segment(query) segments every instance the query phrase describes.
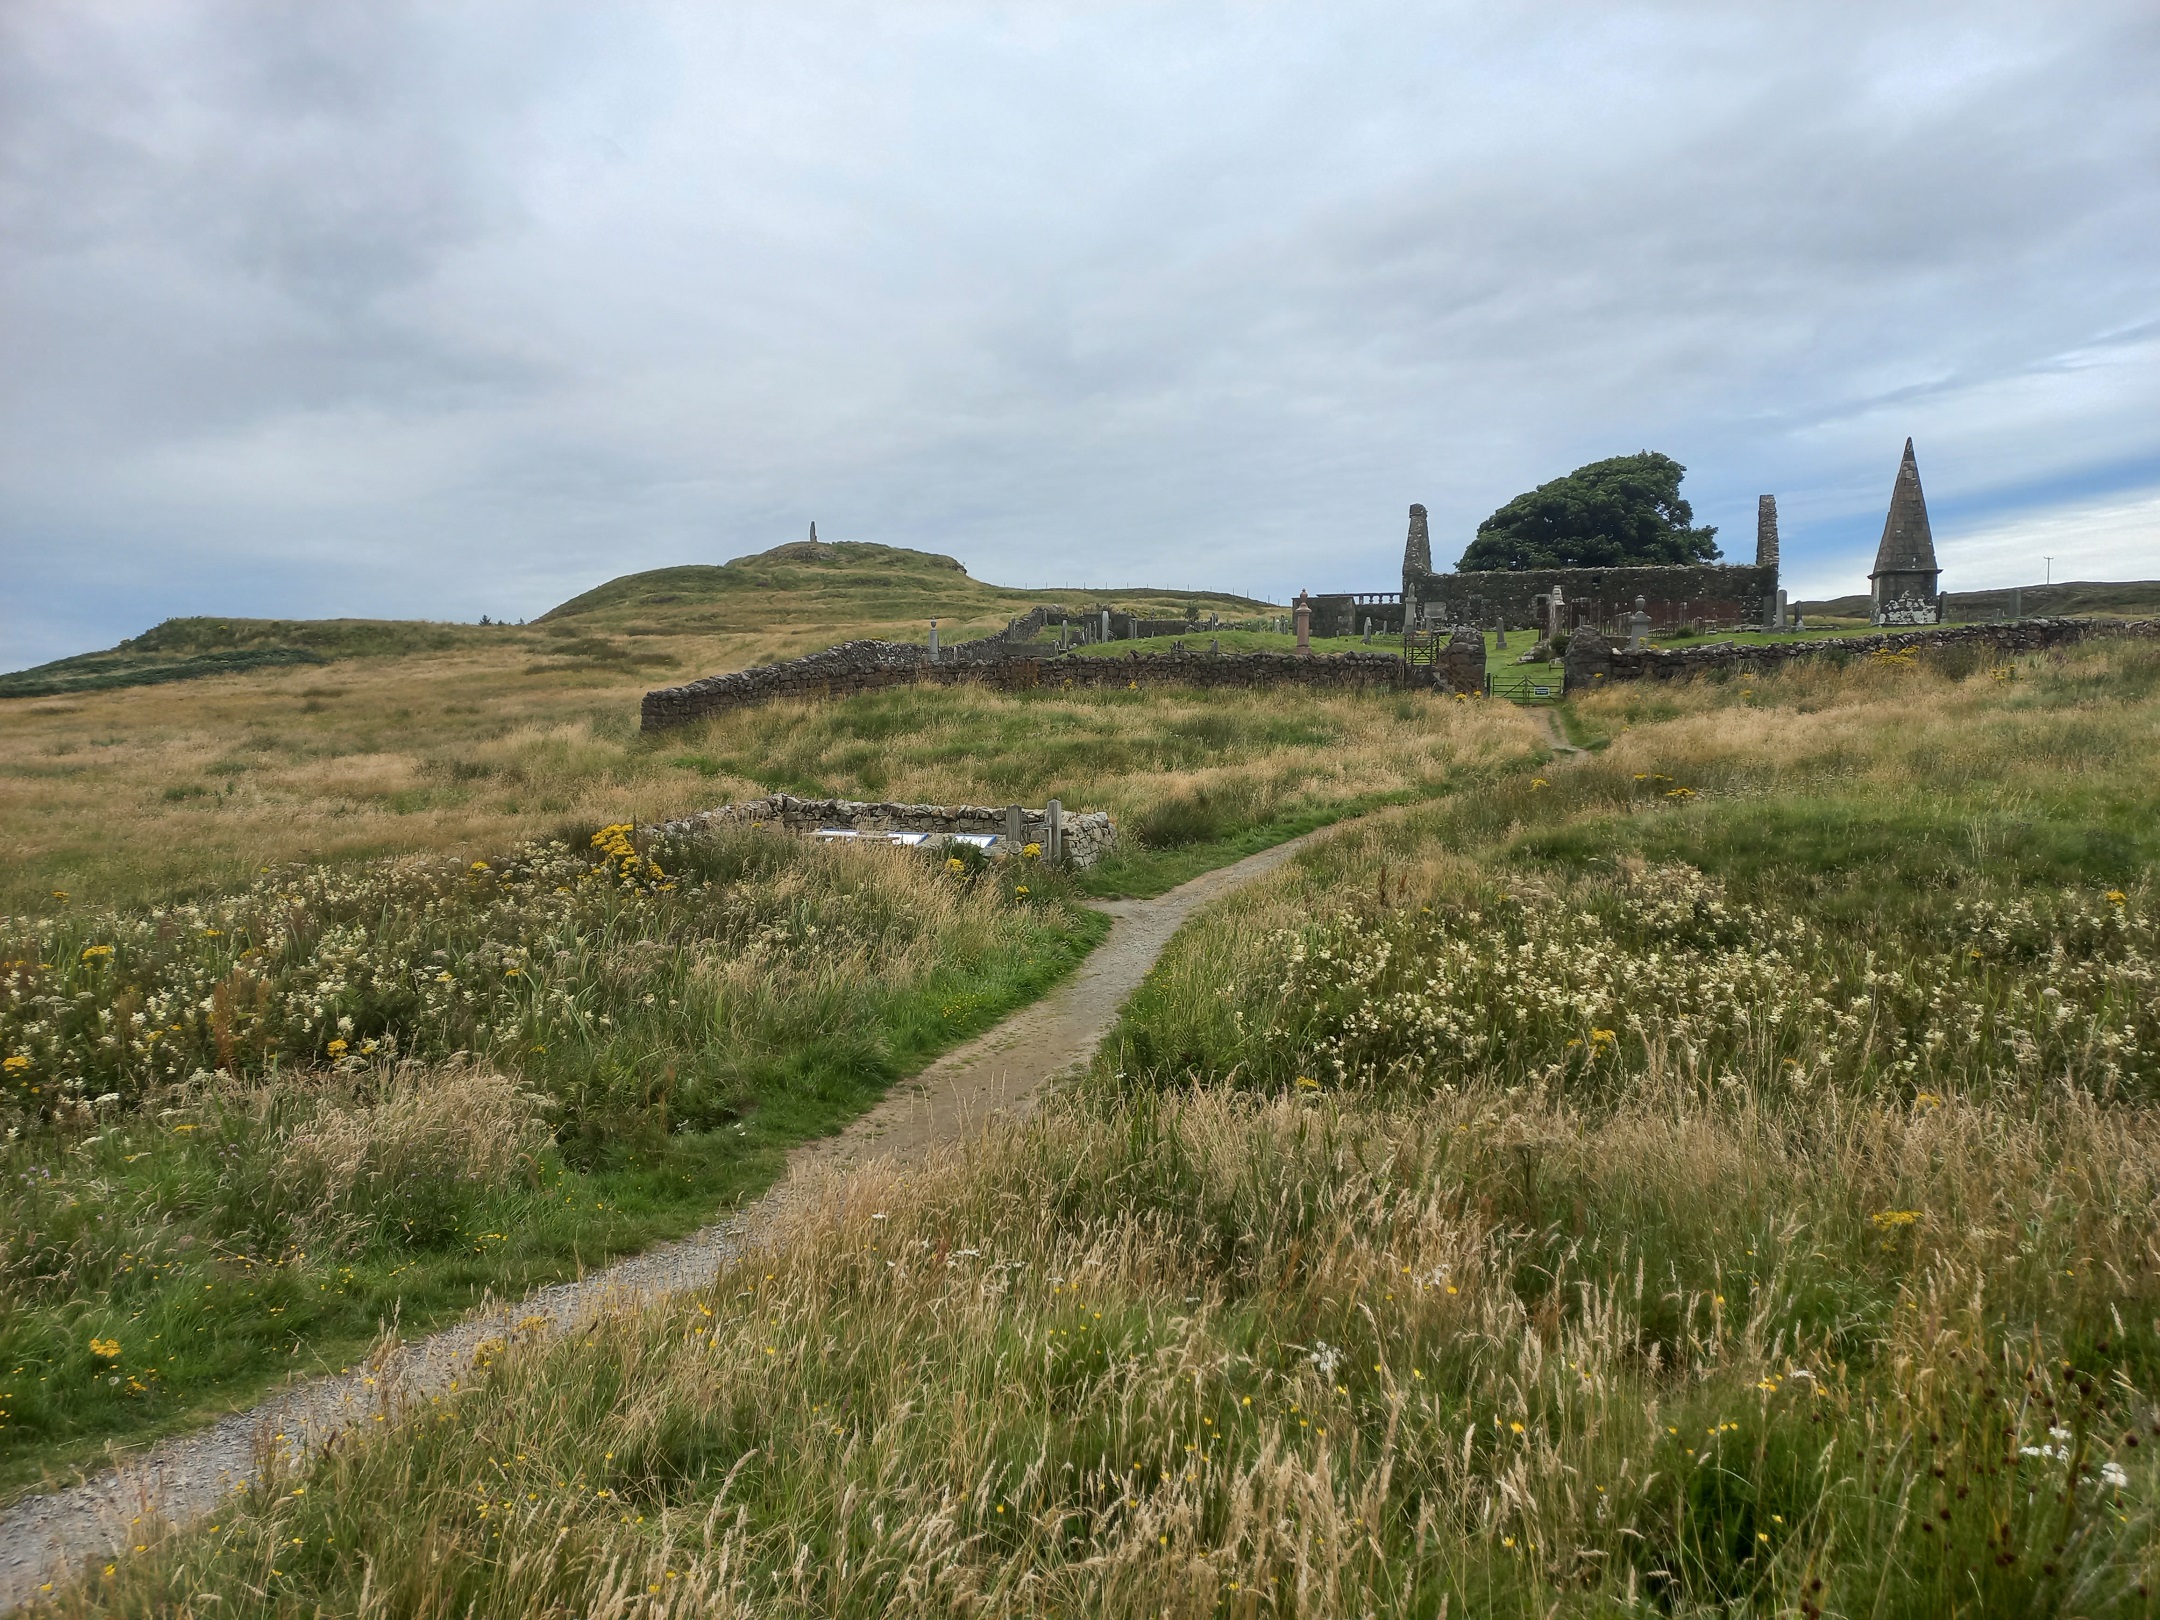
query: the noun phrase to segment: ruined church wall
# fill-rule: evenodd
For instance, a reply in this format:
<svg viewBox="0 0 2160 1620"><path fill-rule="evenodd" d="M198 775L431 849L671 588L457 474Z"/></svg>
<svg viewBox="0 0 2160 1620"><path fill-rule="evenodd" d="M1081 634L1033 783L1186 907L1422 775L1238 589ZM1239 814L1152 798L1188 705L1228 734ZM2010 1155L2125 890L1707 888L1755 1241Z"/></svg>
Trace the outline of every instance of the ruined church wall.
<svg viewBox="0 0 2160 1620"><path fill-rule="evenodd" d="M1504 617L1510 626L1531 626L1537 614L1533 599L1558 587L1566 603L1587 605L1595 622L1605 622L1632 609L1638 594L1650 602L1731 604L1748 620L1761 614L1768 599L1774 598L1779 580L1777 566L1705 564L1559 569L1434 574L1405 583L1415 589L1421 605L1440 604L1447 619L1486 626Z"/></svg>

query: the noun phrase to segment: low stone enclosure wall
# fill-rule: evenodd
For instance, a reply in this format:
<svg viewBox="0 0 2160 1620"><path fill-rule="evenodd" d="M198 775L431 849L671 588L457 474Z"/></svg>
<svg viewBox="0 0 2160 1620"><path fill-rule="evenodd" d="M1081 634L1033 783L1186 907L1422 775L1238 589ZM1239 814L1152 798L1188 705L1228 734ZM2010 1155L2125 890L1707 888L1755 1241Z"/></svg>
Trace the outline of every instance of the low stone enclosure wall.
<svg viewBox="0 0 2160 1620"><path fill-rule="evenodd" d="M1391 654L1348 653L1314 658L1287 653L1132 653L1124 657L1014 654L992 659L932 663L924 646L858 640L786 663L743 670L645 694L641 728L650 732L782 698L837 698L911 683L980 684L1007 691L1041 689L1123 689L1132 686L1249 689L1294 685L1327 690L1399 689L1431 683L1431 674Z"/></svg>
<svg viewBox="0 0 2160 1620"><path fill-rule="evenodd" d="M768 827L804 837L843 832L862 834L898 834L934 847L956 840L976 842L993 858L1023 857L1029 845L1037 846L1039 859L1080 868L1092 866L1116 848L1116 829L1106 811L1067 813L1054 801L1043 809L860 802L774 794L755 800L724 806L661 824L654 830L670 836L686 836L724 826Z"/></svg>
<svg viewBox="0 0 2160 1620"><path fill-rule="evenodd" d="M1649 648L1633 652L1614 646L1601 631L1588 625L1572 631L1564 662L1568 687L1575 690L1598 681L1680 678L1720 667L1772 668L1796 659L1930 651L1969 646L2008 656L2066 645L2093 636L2160 636L2160 620L2126 621L2062 618L2037 618L2003 623L1950 626L1809 641L1753 644L1712 643L1697 647Z"/></svg>
<svg viewBox="0 0 2160 1620"><path fill-rule="evenodd" d="M983 684L999 690L1089 690L1158 687L1249 690L1291 686L1328 691L1429 688L1473 694L1484 690L1483 632L1459 628L1425 662L1413 665L1395 654L1358 652L1306 657L1287 653L1132 653L1122 657L1035 654L1007 643L1000 653L933 662L924 646L871 640L850 642L790 662L733 672L644 695L641 729L651 732L783 698L835 699L903 684ZM2046 618L1784 643L1708 643L1702 646L1625 651L1591 625L1573 631L1564 664L1570 688L1602 681L1675 678L1722 667L1767 668L1795 659L1973 646L2010 654L2064 645L2092 635L2160 636L2160 622ZM998 637L960 646L979 649Z"/></svg>

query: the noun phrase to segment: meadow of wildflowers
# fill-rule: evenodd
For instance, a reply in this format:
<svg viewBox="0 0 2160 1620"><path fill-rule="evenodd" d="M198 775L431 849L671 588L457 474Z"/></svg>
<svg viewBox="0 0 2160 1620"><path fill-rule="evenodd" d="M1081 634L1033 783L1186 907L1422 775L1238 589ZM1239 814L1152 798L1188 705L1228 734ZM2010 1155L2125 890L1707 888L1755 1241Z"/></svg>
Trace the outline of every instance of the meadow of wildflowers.
<svg viewBox="0 0 2160 1620"><path fill-rule="evenodd" d="M824 848L756 831L643 848L620 823L572 843L532 844L494 861L423 858L269 871L242 893L140 910L61 909L0 922L0 1475L17 1480L99 1438L158 1430L277 1371L349 1359L384 1319L440 1316L490 1285L509 1289L708 1218L716 1203L769 1175L786 1143L845 1118L906 1067L1040 990L1100 933L1050 873L1027 885L880 851Z"/></svg>
<svg viewBox="0 0 2160 1620"><path fill-rule="evenodd" d="M1345 830L1175 939L1084 1082L926 1165L839 1177L708 1289L503 1350L473 1389L291 1473L57 1599L66 1612L855 1615L2152 1615L2160 1579L2160 1114L2156 1105L2152 802L2160 697L2132 649L2091 649L2020 674L1868 668L1592 701L1570 718L1601 752Z"/></svg>

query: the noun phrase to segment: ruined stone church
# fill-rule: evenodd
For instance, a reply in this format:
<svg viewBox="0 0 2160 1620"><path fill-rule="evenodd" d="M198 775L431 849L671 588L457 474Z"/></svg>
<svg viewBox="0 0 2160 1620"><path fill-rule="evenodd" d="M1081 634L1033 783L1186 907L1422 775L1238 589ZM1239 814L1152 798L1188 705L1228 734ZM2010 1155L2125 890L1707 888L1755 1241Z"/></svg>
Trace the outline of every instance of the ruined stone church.
<svg viewBox="0 0 2160 1620"><path fill-rule="evenodd" d="M1426 509L1412 505L1397 623L1532 626L1542 630L1590 624L1612 627L1642 599L1653 631L1682 625L1723 626L1780 622L1778 530L1774 496L1760 497L1755 563L1617 566L1439 573L1433 570Z"/></svg>

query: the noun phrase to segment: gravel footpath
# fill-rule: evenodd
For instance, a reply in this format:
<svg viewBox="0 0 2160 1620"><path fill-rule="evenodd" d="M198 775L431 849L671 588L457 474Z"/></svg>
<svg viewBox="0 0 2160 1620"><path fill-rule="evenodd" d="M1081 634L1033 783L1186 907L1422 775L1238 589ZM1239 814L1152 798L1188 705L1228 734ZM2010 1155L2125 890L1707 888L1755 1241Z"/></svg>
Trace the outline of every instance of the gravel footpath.
<svg viewBox="0 0 2160 1620"><path fill-rule="evenodd" d="M1197 878L1153 900L1106 903L1114 924L1107 938L1060 988L924 1069L839 1134L806 1144L790 1155L787 1175L760 1200L726 1220L500 1308L484 1307L456 1326L409 1345L389 1345L364 1368L291 1386L265 1402L163 1443L74 1488L22 1500L0 1514L0 1612L35 1599L84 1561L111 1556L145 1540L135 1528L162 1520L185 1525L255 1479L264 1463L280 1453L297 1460L345 1429L389 1416L398 1400L454 1389L482 1344L521 1333L564 1329L596 1312L625 1309L674 1290L703 1285L789 1198L827 1173L876 1160L910 1160L1000 1114L1024 1110L1044 1085L1084 1065L1177 928L1201 906L1283 865L1318 833L1305 835Z"/></svg>

